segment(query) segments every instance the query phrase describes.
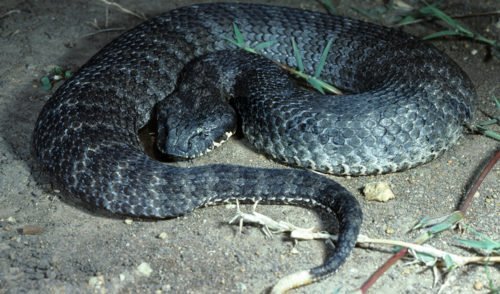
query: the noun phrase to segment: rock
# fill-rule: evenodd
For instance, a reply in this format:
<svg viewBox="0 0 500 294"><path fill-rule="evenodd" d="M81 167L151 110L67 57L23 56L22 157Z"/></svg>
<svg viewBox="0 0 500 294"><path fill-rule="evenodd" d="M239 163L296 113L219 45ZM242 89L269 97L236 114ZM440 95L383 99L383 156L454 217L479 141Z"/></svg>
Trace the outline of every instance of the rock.
<svg viewBox="0 0 500 294"><path fill-rule="evenodd" d="M372 182L374 183L370 183L366 184L363 190L366 200L371 201L387 202L389 200L395 198L395 196L387 182Z"/></svg>
<svg viewBox="0 0 500 294"><path fill-rule="evenodd" d="M149 264L145 262L142 262L137 268L137 272L141 275L147 277L149 277L153 271Z"/></svg>

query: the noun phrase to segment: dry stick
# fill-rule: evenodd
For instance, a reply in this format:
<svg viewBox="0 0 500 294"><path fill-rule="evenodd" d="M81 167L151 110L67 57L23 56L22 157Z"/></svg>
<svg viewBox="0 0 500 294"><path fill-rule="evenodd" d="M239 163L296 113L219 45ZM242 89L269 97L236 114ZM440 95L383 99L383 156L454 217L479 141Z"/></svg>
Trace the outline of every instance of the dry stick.
<svg viewBox="0 0 500 294"><path fill-rule="evenodd" d="M472 187L468 192L463 203L460 207L460 212L465 215L466 211L470 205L474 196L474 195L486 176L491 170L498 161L500 157L500 150L497 150L489 160L487 164L483 169ZM371 286L394 264L408 253L408 248L403 248L389 259L374 273L370 277L359 289L361 293L366 293Z"/></svg>
<svg viewBox="0 0 500 294"><path fill-rule="evenodd" d="M500 150L497 150L490 159L486 165L481 172L479 176L473 185L468 192L466 197L462 203L459 209L464 215L469 207L477 190L482 183L484 179L498 161L500 158Z"/></svg>
<svg viewBox="0 0 500 294"><path fill-rule="evenodd" d="M379 267L377 271L373 273L370 277L359 289L361 293L366 293L371 286L395 263L402 258L408 253L408 248L403 248L395 254L389 259L380 267Z"/></svg>

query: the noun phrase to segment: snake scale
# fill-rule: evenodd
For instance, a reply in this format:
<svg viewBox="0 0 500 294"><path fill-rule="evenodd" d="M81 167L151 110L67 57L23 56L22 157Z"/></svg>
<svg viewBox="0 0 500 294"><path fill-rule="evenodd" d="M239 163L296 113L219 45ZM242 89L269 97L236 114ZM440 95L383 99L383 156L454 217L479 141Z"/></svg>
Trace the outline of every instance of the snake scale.
<svg viewBox="0 0 500 294"><path fill-rule="evenodd" d="M334 214L339 223L339 240L333 253L324 264L293 276L297 281L278 283L277 291L316 281L332 274L344 261L353 247L362 222L362 212L356 199L344 188L323 176L301 169L268 169L218 164L183 168L157 161L145 155L137 131L152 119L158 122L158 150L180 157L191 157L205 152L234 131L236 121L241 121L243 134L256 149L281 162L333 174L346 175L378 174L406 169L431 160L451 146L461 136L463 124L471 120L475 91L469 78L450 58L433 47L401 31L339 16L266 5L218 3L182 7L151 19L124 33L96 54L71 78L60 87L42 109L34 130L33 147L38 162L68 193L114 213L143 217L166 218L185 214L201 206L237 199L270 203L295 204L318 207ZM306 90L288 77L272 60L293 67L297 66L291 42L293 36L303 56L305 71L312 75L328 39L333 41L321 78L343 89L347 94L333 97ZM250 47L271 40L271 45L262 49L259 55L242 52L225 39L233 35L233 23L237 24Z"/></svg>

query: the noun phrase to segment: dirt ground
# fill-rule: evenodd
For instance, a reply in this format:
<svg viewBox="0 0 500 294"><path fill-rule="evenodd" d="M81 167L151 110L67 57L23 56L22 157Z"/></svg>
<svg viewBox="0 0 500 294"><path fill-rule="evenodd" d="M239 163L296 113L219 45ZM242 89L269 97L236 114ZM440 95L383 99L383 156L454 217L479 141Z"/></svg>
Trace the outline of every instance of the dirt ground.
<svg viewBox="0 0 500 294"><path fill-rule="evenodd" d="M267 239L258 227L246 226L240 235L237 226L227 224L235 213L234 205L205 208L178 219L155 221L134 220L126 224L125 219L94 210L55 191L39 169L35 167L30 151L30 138L38 113L53 91L42 90L38 80L56 65L75 70L99 49L122 31L139 23L140 19L113 9L109 10L107 27L105 5L99 0L52 1L48 0L1 0L0 8L0 293L23 293L27 292L62 293L94 292L107 293L162 293L260 293L286 274L321 264L332 247L321 241L303 241L295 245L285 235ZM456 146L431 163L401 173L357 178L333 177L352 191L362 204L365 215L362 233L374 237L411 241L417 235L406 231L423 216L442 216L453 211L486 158L499 147L499 143L480 135L466 134ZM492 96L500 97L500 61L491 57L486 46L465 40L442 40L433 42L460 64L473 80L478 92L476 120L485 120L484 113L493 113ZM358 288L390 255L389 248L367 246L354 250L347 263L332 278L296 291L296 293L342 293ZM495 239L499 240L500 192L500 165L497 165L484 182L467 216L466 223ZM400 262L384 275L374 287L372 293L438 293L440 284L434 288L432 270L419 265ZM457 269L449 275L442 293L486 293L490 280L498 289L500 278L499 268L472 265ZM269 167L283 167L255 153L242 138L236 138L194 164L217 162ZM307 209L287 206L259 206L258 211L276 219L286 220L303 227L320 226L327 216ZM150 16L196 1L143 1L119 0L123 6ZM365 184L374 181L387 181L398 198L386 203L366 202L359 191ZM498 0L448 2L447 9L453 15L499 10ZM465 18L463 22L481 33L500 40L499 15ZM465 255L473 253L454 246L457 233L445 232L429 244L444 250ZM342 1L338 13L362 18L349 7L370 7L379 3L375 1ZM278 4L321 10L315 1L284 0L280 1L246 1ZM435 27L428 24L409 27L409 32L423 36ZM148 276L137 270L148 264L152 271ZM477 282L485 285L481 291L472 289ZM98 32L95 23L100 29L113 28L106 32Z"/></svg>

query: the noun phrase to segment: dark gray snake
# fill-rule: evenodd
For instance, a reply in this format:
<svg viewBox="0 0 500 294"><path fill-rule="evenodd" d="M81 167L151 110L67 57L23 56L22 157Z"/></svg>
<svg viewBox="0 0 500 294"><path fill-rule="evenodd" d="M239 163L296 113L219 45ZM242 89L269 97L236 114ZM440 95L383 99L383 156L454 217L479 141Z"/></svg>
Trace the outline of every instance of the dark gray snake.
<svg viewBox="0 0 500 294"><path fill-rule="evenodd" d="M353 247L362 222L362 213L356 199L340 185L320 175L298 169L261 169L230 165L213 165L185 168L158 162L146 156L138 139L138 130L152 118L158 120L158 149L176 156L187 157L202 153L216 141L226 139L228 131L233 131L237 120L241 120L243 133L255 148L282 162L329 173L359 175L391 172L409 168L433 159L454 143L461 134L463 124L471 119L475 92L469 78L451 59L436 49L403 32L343 17L279 7L243 4L210 4L180 8L154 18L123 34L99 52L56 92L43 108L36 124L33 142L34 152L41 165L70 194L115 213L144 217L167 218L185 214L201 206L235 199L316 206L334 213L340 224L339 241L334 253L324 264L306 272L305 283L331 275L344 261ZM321 78L343 89L347 95L331 97L304 90L266 58L238 50L224 38L233 36L233 22L238 25L250 47L272 39L273 44L261 51L267 58L292 67L297 66L289 38L294 37L303 56L306 71L312 74L327 40L334 40Z"/></svg>

